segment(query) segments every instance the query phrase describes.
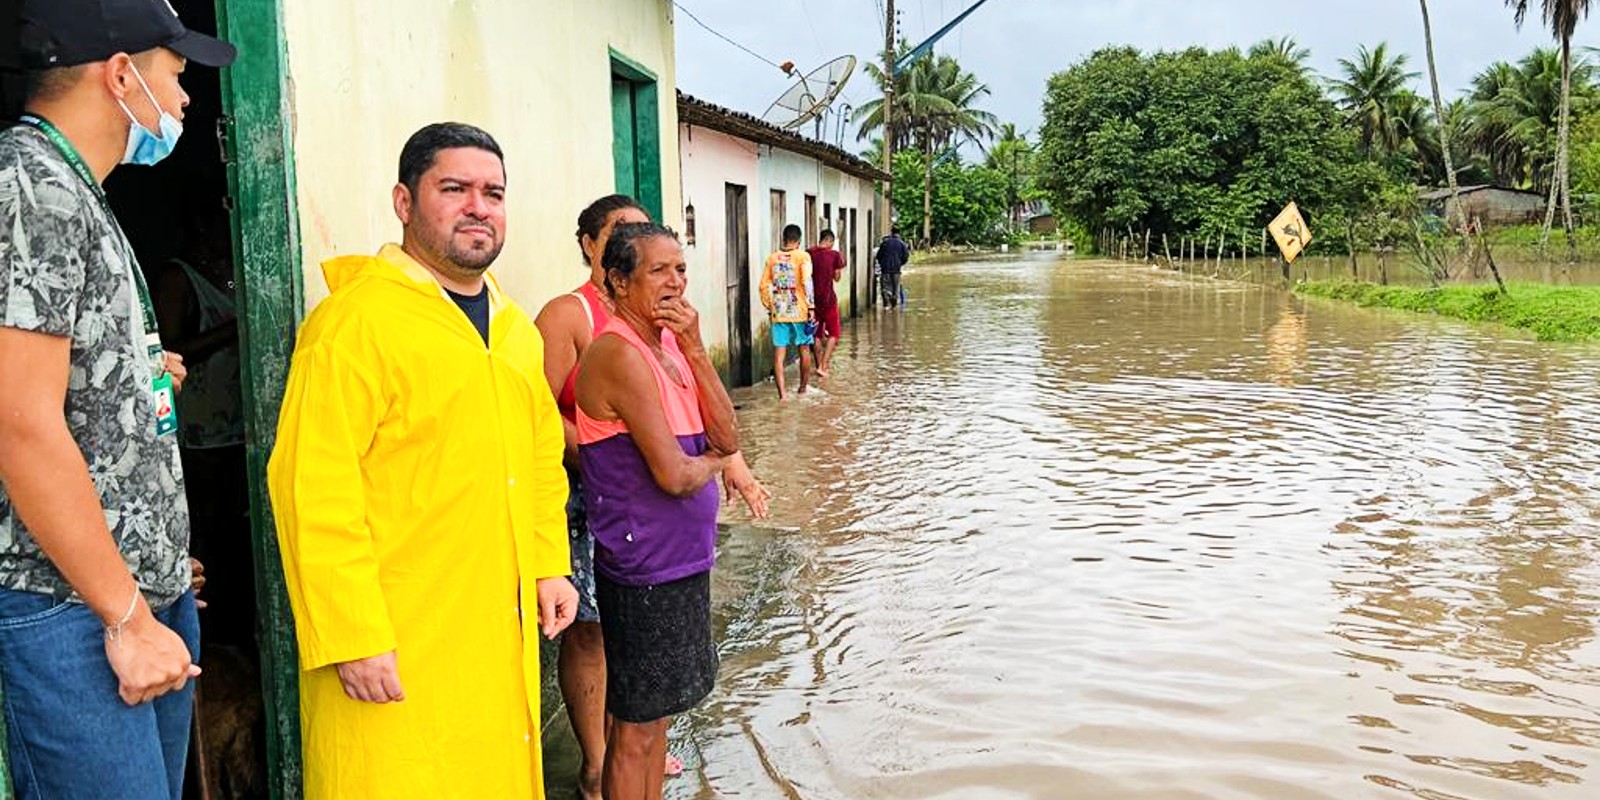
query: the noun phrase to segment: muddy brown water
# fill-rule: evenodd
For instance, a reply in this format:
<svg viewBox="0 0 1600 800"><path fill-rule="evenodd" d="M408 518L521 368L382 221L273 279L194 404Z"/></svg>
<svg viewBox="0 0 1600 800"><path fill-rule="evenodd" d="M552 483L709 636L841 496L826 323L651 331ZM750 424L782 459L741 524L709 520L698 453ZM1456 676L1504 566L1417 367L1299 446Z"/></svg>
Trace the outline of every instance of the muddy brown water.
<svg viewBox="0 0 1600 800"><path fill-rule="evenodd" d="M827 393L780 405L768 385L736 393L747 450L776 494L773 519L757 526L730 512L713 586L723 671L712 697L673 725L672 746L689 768L667 784L667 798L1401 798L1498 800L1600 797L1600 491L1600 347L1543 344L1506 330L1296 298L1279 290L1044 254L925 265L906 275L910 307L850 322ZM556 798L571 784L571 751L557 745L546 776Z"/></svg>

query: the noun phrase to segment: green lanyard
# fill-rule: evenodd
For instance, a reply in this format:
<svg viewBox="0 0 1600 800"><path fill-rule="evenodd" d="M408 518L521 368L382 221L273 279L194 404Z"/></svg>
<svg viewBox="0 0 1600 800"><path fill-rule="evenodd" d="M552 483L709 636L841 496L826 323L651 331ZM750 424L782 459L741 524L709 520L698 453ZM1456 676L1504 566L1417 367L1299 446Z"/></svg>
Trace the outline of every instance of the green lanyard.
<svg viewBox="0 0 1600 800"><path fill-rule="evenodd" d="M32 114L22 116L20 121L40 131L53 145L94 194L111 224L117 225L116 219L103 188L99 183L75 147L54 125L44 118ZM143 319L149 354L154 359L160 359L159 327L146 281L138 264L136 255L123 237L123 249L130 266Z"/></svg>

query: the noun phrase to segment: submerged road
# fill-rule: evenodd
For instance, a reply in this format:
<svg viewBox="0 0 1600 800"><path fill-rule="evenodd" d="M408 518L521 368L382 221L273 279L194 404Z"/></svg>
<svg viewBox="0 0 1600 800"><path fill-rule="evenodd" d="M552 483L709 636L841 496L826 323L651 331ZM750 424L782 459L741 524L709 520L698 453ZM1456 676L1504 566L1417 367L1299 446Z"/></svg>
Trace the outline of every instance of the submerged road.
<svg viewBox="0 0 1600 800"><path fill-rule="evenodd" d="M672 746L689 768L667 784L667 798L1085 798L1402 798L1502 800L1600 797L1600 534L1600 347L1541 344L1502 330L1298 299L1280 290L1190 278L1123 265L1040 254L921 266L905 277L912 304L901 315L872 312L848 326L826 393L779 405L769 384L736 393L749 454L776 495L773 520L755 527L731 512L713 586L723 671L714 695L674 725ZM549 766L553 797L563 797L572 765L558 753Z"/></svg>

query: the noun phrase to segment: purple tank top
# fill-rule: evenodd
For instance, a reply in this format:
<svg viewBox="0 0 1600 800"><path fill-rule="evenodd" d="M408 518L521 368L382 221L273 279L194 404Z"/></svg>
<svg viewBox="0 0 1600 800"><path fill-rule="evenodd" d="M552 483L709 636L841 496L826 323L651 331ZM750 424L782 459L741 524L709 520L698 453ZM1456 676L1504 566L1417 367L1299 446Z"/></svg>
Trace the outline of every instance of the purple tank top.
<svg viewBox="0 0 1600 800"><path fill-rule="evenodd" d="M609 580L627 586L648 586L666 583L707 571L713 566L719 493L714 480L688 497L675 497L660 488L632 436L619 421L592 421L578 408L579 450L585 508L595 541L594 569ZM615 319L601 333L618 335L639 350L654 370L657 387L679 446L690 456L702 455L709 448L695 403L692 372L674 345L663 348L689 386L675 383L635 333Z"/></svg>

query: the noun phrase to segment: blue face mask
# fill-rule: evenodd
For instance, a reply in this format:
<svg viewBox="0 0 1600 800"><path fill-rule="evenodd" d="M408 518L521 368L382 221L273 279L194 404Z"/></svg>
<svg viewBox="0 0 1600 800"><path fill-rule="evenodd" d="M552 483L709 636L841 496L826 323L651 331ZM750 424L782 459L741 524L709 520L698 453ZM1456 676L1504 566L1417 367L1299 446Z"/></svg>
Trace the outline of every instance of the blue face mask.
<svg viewBox="0 0 1600 800"><path fill-rule="evenodd" d="M138 70L134 67L135 74L151 103L160 113L159 125L160 134L153 133L139 123L123 101L117 101L131 121L126 150L121 163L150 166L160 162L173 152L182 133L182 123L160 107Z"/></svg>

